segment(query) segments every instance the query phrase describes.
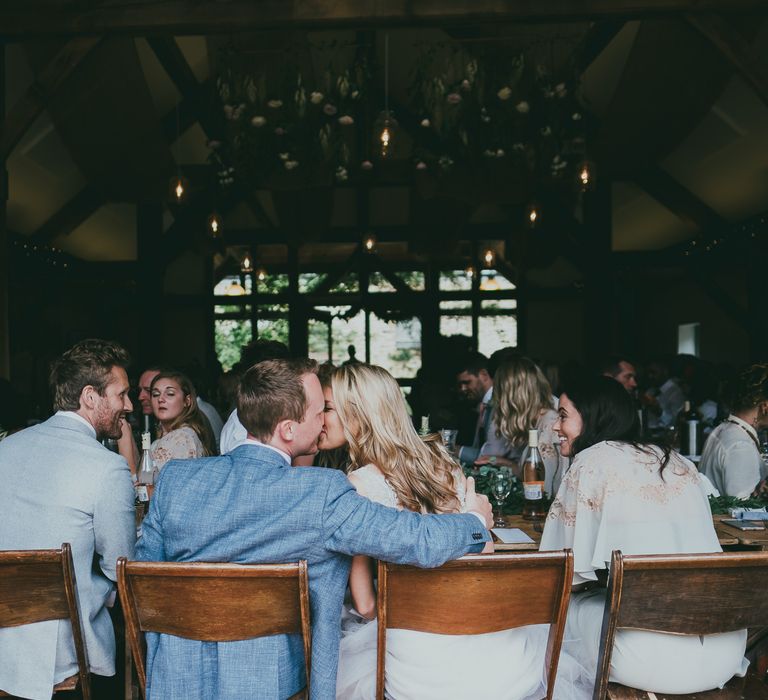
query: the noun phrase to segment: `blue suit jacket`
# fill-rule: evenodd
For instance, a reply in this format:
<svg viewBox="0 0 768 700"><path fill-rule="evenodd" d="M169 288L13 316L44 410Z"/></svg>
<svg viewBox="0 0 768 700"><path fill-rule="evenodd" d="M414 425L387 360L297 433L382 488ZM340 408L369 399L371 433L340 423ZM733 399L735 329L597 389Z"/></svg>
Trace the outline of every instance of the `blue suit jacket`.
<svg viewBox="0 0 768 700"><path fill-rule="evenodd" d="M342 472L317 468L291 468L274 449L248 444L223 457L169 462L162 470L137 548L138 559L153 561L198 561L242 563L308 561L312 620L311 699L334 700L342 604L353 553L398 562L432 568L467 553L480 551L489 536L474 515L422 515L385 507L358 496ZM299 691L305 685L303 652L300 637L282 635L235 642L201 642L168 635L149 634L147 641L148 699L281 700Z"/></svg>

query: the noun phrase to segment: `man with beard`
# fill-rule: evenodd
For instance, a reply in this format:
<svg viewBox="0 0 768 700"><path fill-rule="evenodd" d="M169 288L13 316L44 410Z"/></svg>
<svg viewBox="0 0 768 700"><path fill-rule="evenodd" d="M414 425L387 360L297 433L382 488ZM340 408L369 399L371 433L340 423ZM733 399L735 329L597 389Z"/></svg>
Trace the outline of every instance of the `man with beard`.
<svg viewBox="0 0 768 700"><path fill-rule="evenodd" d="M4 520L0 533L0 550L59 548L64 541L71 544L89 668L95 675L94 698L102 684L102 697L114 696L108 682L97 677L115 675L115 635L107 606L114 600L115 563L119 556L133 557L135 539L134 492L125 459L107 450L99 441L105 438L120 438L127 413L132 410L126 369L130 357L120 345L102 340L85 340L75 345L53 364L50 376L56 414L43 423L17 433L0 442L0 511ZM0 689L12 695L35 699L50 698L55 684L77 673L76 655L69 622L54 620L0 630Z"/></svg>

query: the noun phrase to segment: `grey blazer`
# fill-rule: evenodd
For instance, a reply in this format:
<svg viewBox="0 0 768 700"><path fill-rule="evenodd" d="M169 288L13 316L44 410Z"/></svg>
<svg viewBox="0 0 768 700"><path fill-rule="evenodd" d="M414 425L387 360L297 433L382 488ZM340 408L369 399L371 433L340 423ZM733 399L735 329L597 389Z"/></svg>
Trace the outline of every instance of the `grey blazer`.
<svg viewBox="0 0 768 700"><path fill-rule="evenodd" d="M311 700L334 700L342 605L353 554L365 554L390 561L432 567L467 553L480 551L490 536L473 514L425 515L384 507L358 495L344 474L336 470L306 467L293 468L274 450L260 445L243 445L223 457L168 462L161 473L137 548L138 559L153 561L221 561L241 563L308 561L312 631ZM303 650L297 635L218 643L196 641L165 634L147 634L148 700L281 700L295 694L305 684Z"/></svg>
<svg viewBox="0 0 768 700"><path fill-rule="evenodd" d="M45 422L12 435L0 442L0 511L2 518L0 549L59 548L63 542L71 543L89 663L92 673L112 676L115 672L115 636L106 604L114 590L116 558L133 555L135 540L134 492L127 464L124 459L103 447L84 423L65 415L56 415ZM48 621L19 627L0 629L0 689L28 698L50 698L52 685L76 672L76 658L69 622Z"/></svg>

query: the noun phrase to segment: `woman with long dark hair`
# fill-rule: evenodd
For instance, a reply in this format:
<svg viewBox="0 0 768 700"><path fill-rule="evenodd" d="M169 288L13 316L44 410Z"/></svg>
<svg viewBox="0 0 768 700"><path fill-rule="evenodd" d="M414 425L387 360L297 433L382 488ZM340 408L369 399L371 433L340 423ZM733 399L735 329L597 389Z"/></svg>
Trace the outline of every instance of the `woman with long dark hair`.
<svg viewBox="0 0 768 700"><path fill-rule="evenodd" d="M700 553L721 551L703 486L695 466L673 450L641 441L639 421L631 397L619 383L608 377L594 377L572 385L560 396L558 432L562 454L574 458L547 516L540 550L573 549L575 587L599 586L598 581L604 581L613 550L620 550L625 554ZM677 694L705 691L721 686L735 674L743 675L747 668L743 658L747 630L699 637L632 630L617 631L611 667L611 680L646 691ZM595 674L606 592L604 588L573 593L567 619L566 638L581 642L570 647L584 667Z"/></svg>

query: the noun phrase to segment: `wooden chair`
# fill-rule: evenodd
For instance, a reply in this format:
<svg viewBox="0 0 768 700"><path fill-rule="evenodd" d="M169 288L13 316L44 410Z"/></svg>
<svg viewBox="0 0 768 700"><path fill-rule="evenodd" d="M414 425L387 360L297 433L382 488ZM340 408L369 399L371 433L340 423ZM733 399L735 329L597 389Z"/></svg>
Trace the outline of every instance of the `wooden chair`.
<svg viewBox="0 0 768 700"><path fill-rule="evenodd" d="M79 672L52 687L52 694L79 689L84 700L91 700L90 674L79 607L76 580L70 544L64 542L59 550L24 550L0 552L0 627L11 627L51 620L70 620ZM9 697L8 693L0 691L0 696Z"/></svg>
<svg viewBox="0 0 768 700"><path fill-rule="evenodd" d="M424 569L379 562L377 608L378 622L377 675L377 700L384 699L386 644L386 630L394 628L449 635L483 634L527 625L550 623L550 628L544 664L547 671L548 687L547 699L551 699L563 636L573 574L573 556L570 550L556 552L469 556L450 562L436 569Z"/></svg>
<svg viewBox="0 0 768 700"><path fill-rule="evenodd" d="M623 556L620 551L614 551L608 584L608 592L602 626L599 661L593 700L640 700L672 698L694 700L760 700L768 697L768 688L757 676L752 667L745 678L733 678L724 688L687 695L654 694L609 682L610 666L616 630L623 628L696 635L712 634L768 625L768 598L765 594L765 583L768 578L768 553L754 552L666 555L645 555Z"/></svg>
<svg viewBox="0 0 768 700"><path fill-rule="evenodd" d="M142 632L159 632L204 641L224 642L254 638L267 635L300 633L303 638L307 684L309 688L311 646L308 578L306 560L288 564L269 564L165 563L128 561L122 556L117 563L118 588L124 612L127 634L142 694L146 698L145 641ZM300 698L308 694L306 689L293 697Z"/></svg>

